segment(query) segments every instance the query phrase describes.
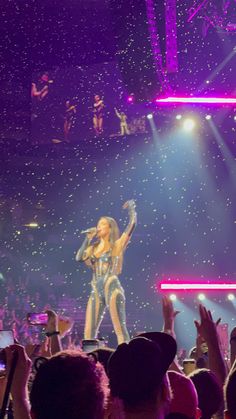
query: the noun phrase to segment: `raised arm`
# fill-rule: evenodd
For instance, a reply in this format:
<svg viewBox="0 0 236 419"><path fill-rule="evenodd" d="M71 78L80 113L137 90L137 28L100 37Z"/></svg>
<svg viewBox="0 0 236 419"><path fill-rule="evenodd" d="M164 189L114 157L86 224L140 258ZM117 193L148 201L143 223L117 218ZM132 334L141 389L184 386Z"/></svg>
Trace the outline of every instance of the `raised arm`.
<svg viewBox="0 0 236 419"><path fill-rule="evenodd" d="M116 115L118 118L121 118L121 116L117 109L115 108L114 107Z"/></svg>
<svg viewBox="0 0 236 419"><path fill-rule="evenodd" d="M31 97L37 97L39 99L43 99L46 95L48 92L48 87L46 84L41 90L37 90L36 84L34 83L32 83L31 92Z"/></svg>
<svg viewBox="0 0 236 419"><path fill-rule="evenodd" d="M136 208L135 201L133 200L129 200L123 205L123 209L128 209L129 218L129 222L125 230L121 236L116 242L116 246L120 251L124 250L128 243L136 226L137 222L137 214L135 208Z"/></svg>
<svg viewBox="0 0 236 419"><path fill-rule="evenodd" d="M174 309L173 303L172 303L171 299L167 296L163 296L162 300L162 304L163 324L163 332L169 334L175 339L176 339L175 331L174 328L175 320L176 316L181 312L179 311Z"/></svg>
<svg viewBox="0 0 236 419"><path fill-rule="evenodd" d="M36 84L34 83L32 83L31 92L31 97L36 97L40 96L41 92L39 91L37 91Z"/></svg>
<svg viewBox="0 0 236 419"><path fill-rule="evenodd" d="M232 368L233 364L235 367L236 355L236 327L234 327L231 332L230 335L230 364Z"/></svg>
<svg viewBox="0 0 236 419"><path fill-rule="evenodd" d="M223 384L225 380L226 376L226 367L223 356L221 351L219 339L217 331L217 324L219 323L220 319L215 323L212 318L211 311L206 309L201 303L199 306L200 322L195 320L194 322L198 333L205 341L207 343L208 349L209 369L214 372L218 379L221 384Z"/></svg>
<svg viewBox="0 0 236 419"><path fill-rule="evenodd" d="M9 374L11 364L12 365L14 353L18 354L18 357L11 387L11 394L13 402L14 418L17 419L31 419L29 399L28 388L28 381L30 373L31 367L31 361L28 357L23 346L17 345L11 345L5 349L7 361L7 373Z"/></svg>
<svg viewBox="0 0 236 419"><path fill-rule="evenodd" d="M171 299L167 296L163 296L162 301L162 305L163 325L163 332L169 334L175 339L176 339L175 330L174 331L175 320L176 316L181 312L179 311L174 309L173 303L172 303ZM169 370L173 370L177 372L182 374L182 371L180 366L178 363L177 356L176 356L169 368Z"/></svg>

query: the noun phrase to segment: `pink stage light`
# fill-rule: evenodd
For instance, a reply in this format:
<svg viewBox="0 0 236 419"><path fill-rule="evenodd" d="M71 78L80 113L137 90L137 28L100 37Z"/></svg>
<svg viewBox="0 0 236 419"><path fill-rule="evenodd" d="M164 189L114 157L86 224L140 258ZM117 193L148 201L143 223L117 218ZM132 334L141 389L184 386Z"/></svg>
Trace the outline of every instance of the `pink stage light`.
<svg viewBox="0 0 236 419"><path fill-rule="evenodd" d="M132 95L128 96L127 100L129 103L133 103L134 99L134 97L135 96Z"/></svg>
<svg viewBox="0 0 236 419"><path fill-rule="evenodd" d="M196 103L215 104L236 104L236 98L232 98L208 97L166 97L168 98L164 98L156 99L156 103Z"/></svg>
<svg viewBox="0 0 236 419"><path fill-rule="evenodd" d="M174 291L179 291L192 290L190 291L197 290L223 290L227 291L232 290L236 290L236 283L185 283L161 282L159 285L159 289L162 291L171 291L176 290Z"/></svg>

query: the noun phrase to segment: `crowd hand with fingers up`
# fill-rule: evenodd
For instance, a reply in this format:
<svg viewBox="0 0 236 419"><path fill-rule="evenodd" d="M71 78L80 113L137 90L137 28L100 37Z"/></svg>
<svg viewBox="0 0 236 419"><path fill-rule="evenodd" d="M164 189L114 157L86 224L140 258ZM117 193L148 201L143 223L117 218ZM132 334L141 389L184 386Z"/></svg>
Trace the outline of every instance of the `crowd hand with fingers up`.
<svg viewBox="0 0 236 419"><path fill-rule="evenodd" d="M221 319L218 319L215 323L212 317L211 311L206 309L206 307L201 304L199 306L199 311L200 321L195 320L194 322L197 330L197 334L206 342L208 349L208 353L209 367L211 371L215 373L221 385L223 385L226 377L226 367L221 349L217 330L217 326L220 322Z"/></svg>
<svg viewBox="0 0 236 419"><path fill-rule="evenodd" d="M162 299L162 309L164 325L163 326L163 332L171 334L174 338L176 338L174 328L174 324L176 316L181 312L179 311L174 309L174 308L173 304L171 300L168 296L164 296Z"/></svg>
<svg viewBox="0 0 236 419"><path fill-rule="evenodd" d="M179 311L174 309L173 303L169 297L167 296L163 296L162 300L162 304L163 324L163 332L166 333L170 334L175 340L177 338L176 337L174 329L174 324L176 316L181 312ZM179 364L178 363L177 356L174 361L172 363L169 368L169 370L173 370L177 372L182 374L182 370Z"/></svg>
<svg viewBox="0 0 236 419"><path fill-rule="evenodd" d="M31 361L27 355L23 346L19 345L11 345L5 349L6 354L7 372L9 375L10 367L12 363L14 353L17 353L17 362L15 370L11 387L11 392L13 403L14 415L14 419L30 419L30 408L28 394L28 381L31 369Z"/></svg>

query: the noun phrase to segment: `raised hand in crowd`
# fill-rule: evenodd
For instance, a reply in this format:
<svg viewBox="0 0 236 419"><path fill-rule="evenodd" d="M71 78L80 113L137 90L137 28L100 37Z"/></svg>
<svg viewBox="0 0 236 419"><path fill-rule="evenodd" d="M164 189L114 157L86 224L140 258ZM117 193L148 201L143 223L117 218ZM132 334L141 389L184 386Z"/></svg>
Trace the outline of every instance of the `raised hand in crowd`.
<svg viewBox="0 0 236 419"><path fill-rule="evenodd" d="M10 368L13 358L13 354L17 353L18 357L11 387L11 392L13 403L14 419L30 419L30 408L29 401L28 390L27 386L31 368L31 361L27 355L23 346L17 345L12 345L6 348L5 347L7 370L7 374L9 374Z"/></svg>
<svg viewBox="0 0 236 419"><path fill-rule="evenodd" d="M236 359L236 327L234 327L231 332L230 335L230 364L231 368L236 367L235 363Z"/></svg>
<svg viewBox="0 0 236 419"><path fill-rule="evenodd" d="M200 303L199 308L200 321L195 320L194 322L197 330L197 334L206 342L208 350L208 354L209 368L212 372L214 372L218 379L221 384L223 384L225 380L226 374L226 367L221 349L218 335L217 330L217 326L221 320L219 319L215 323L212 317L211 311L206 309L207 308Z"/></svg>
<svg viewBox="0 0 236 419"><path fill-rule="evenodd" d="M164 321L163 328L163 332L171 334L174 338L176 338L174 328L174 324L176 316L181 312L179 311L174 309L173 303L169 297L167 296L163 296L162 301L162 305L163 323Z"/></svg>
<svg viewBox="0 0 236 419"><path fill-rule="evenodd" d="M171 299L167 296L163 296L162 301L162 305L163 325L163 332L169 334L175 339L176 339L176 335L175 333L174 326L176 316L181 312L179 311L174 309L173 303ZM177 372L182 373L181 367L178 363L177 357L175 357L175 358L171 365L169 369Z"/></svg>

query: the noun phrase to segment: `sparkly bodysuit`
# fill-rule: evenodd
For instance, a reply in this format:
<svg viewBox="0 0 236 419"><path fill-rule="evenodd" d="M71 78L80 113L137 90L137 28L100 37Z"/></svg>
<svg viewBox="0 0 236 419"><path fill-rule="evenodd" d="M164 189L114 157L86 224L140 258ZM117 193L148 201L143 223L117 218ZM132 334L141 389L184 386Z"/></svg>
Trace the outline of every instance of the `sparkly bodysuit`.
<svg viewBox="0 0 236 419"><path fill-rule="evenodd" d="M129 334L126 326L125 303L125 296L124 291L117 276L118 268L120 260L120 256L112 256L112 249L97 257L93 254L88 258L84 260L83 256L88 246L88 239L85 240L79 251L79 256L82 256L76 260L84 261L86 260L93 270L93 275L91 284L92 288L88 302L86 312L84 339L92 339L96 338L106 307L108 307L115 332L118 340L118 344L129 341ZM125 232L130 237L136 225L136 218L135 205L130 203L129 212L130 220Z"/></svg>

